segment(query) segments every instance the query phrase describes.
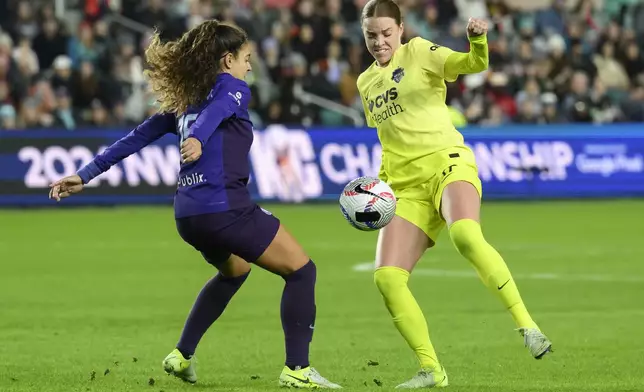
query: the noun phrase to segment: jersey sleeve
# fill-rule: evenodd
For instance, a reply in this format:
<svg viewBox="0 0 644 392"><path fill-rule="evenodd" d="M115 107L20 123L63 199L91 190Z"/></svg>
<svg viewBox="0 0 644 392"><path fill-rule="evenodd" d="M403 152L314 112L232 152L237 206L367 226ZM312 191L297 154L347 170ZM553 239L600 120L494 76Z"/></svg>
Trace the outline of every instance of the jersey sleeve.
<svg viewBox="0 0 644 392"><path fill-rule="evenodd" d="M250 97L250 90L245 82L239 81L227 83L217 87L211 94L210 101L202 111L198 115L195 121L192 125L188 137L193 137L200 141L202 146L206 144L215 131L220 125L225 120L236 115L240 115L242 111L246 111Z"/></svg>
<svg viewBox="0 0 644 392"><path fill-rule="evenodd" d="M453 82L462 74L468 74L481 72L488 68L488 58L487 35L481 36L469 37L470 45L470 51L466 53L453 51L452 49L438 45L430 41L420 38L415 38L410 41L415 59L419 59L419 63L424 70L449 82Z"/></svg>
<svg viewBox="0 0 644 392"><path fill-rule="evenodd" d="M362 78L359 77L357 81L357 86L360 97L363 107L364 114L366 119L367 126L372 128L376 128L377 127L375 123L372 119L370 115L369 116L370 110L369 112L367 101L365 97L366 92L362 82Z"/></svg>
<svg viewBox="0 0 644 392"><path fill-rule="evenodd" d="M447 47L441 46L425 39L417 37L409 41L412 51L414 61L425 71L430 73L442 79L445 79L445 64L449 56L455 52L451 49Z"/></svg>
<svg viewBox="0 0 644 392"><path fill-rule="evenodd" d="M367 103L363 95L361 93L360 96L363 106L363 108L366 120L367 126L372 128L376 128L376 125L369 114Z"/></svg>
<svg viewBox="0 0 644 392"><path fill-rule="evenodd" d="M117 141L96 157L77 172L84 184L86 184L94 178L106 171L112 166L117 163L168 133L175 133L175 116L171 113L166 113L162 114L156 114L150 117L134 129L127 135Z"/></svg>
<svg viewBox="0 0 644 392"><path fill-rule="evenodd" d="M447 58L445 65L445 79L449 81L453 81L457 79L460 74L470 74L482 72L488 68L489 62L489 58L487 42L487 35L469 37L470 45L470 50L468 53L454 52Z"/></svg>

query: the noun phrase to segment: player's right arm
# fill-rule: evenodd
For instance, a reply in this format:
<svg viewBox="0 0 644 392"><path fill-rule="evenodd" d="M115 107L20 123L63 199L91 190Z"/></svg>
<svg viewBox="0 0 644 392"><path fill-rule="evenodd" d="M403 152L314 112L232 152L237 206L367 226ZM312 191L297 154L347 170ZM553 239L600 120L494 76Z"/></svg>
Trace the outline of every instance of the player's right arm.
<svg viewBox="0 0 644 392"><path fill-rule="evenodd" d="M371 117L367 102L366 94L368 93L366 90L364 73L358 77L357 84L358 91L360 96L367 124L367 126L372 128L376 128L377 126Z"/></svg>
<svg viewBox="0 0 644 392"><path fill-rule="evenodd" d="M358 78L357 82L357 86L358 90L360 96L368 127L373 128L377 128L377 124L375 123L370 115L369 107L366 99L367 93L367 87L364 85L365 81L364 74L361 74ZM378 178L379 178L387 183L387 177L383 167L382 162L379 169Z"/></svg>
<svg viewBox="0 0 644 392"><path fill-rule="evenodd" d="M86 184L94 178L106 171L112 166L117 163L168 133L175 131L175 118L174 114L156 114L150 117L124 137L113 144L78 171L76 175L68 176L50 184L50 190L49 197L58 201L63 198L82 191L84 183Z"/></svg>
<svg viewBox="0 0 644 392"><path fill-rule="evenodd" d="M117 163L168 133L174 132L176 127L174 114L167 114L156 114L150 117L124 137L113 144L77 172L77 174L85 184L104 172Z"/></svg>

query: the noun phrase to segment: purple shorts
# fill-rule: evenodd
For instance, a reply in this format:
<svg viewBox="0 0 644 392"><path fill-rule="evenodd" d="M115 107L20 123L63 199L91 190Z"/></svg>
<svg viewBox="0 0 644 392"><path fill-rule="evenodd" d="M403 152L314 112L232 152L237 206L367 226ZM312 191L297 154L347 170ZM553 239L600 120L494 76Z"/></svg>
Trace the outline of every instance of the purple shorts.
<svg viewBox="0 0 644 392"><path fill-rule="evenodd" d="M270 213L256 205L248 207L221 212L198 215L176 219L177 230L184 241L191 245L202 254L207 261L215 266L227 260L233 254L242 258L248 262L254 262L263 254L275 237L281 222Z"/></svg>

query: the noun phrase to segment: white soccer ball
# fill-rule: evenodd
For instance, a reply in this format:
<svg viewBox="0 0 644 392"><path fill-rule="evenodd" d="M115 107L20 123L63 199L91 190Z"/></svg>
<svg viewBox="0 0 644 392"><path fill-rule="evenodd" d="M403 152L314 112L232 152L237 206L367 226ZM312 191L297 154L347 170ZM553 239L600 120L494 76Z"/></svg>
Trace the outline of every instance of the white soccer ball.
<svg viewBox="0 0 644 392"><path fill-rule="evenodd" d="M394 193L389 185L377 178L364 176L355 179L346 185L339 199L342 212L347 221L354 227L360 230L367 231L371 231L380 229L387 225L394 217L396 209L396 199Z"/></svg>

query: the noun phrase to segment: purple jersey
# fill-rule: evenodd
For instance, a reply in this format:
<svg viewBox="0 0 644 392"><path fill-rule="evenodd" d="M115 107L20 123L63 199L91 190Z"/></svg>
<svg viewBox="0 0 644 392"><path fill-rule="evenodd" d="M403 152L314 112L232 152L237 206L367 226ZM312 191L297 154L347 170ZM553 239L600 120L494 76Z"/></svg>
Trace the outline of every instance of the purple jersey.
<svg viewBox="0 0 644 392"><path fill-rule="evenodd" d="M179 146L187 137L194 137L202 143L202 156L195 162L181 164L174 204L176 218L230 210L250 206L252 202L247 187L250 171L248 156L253 139L252 125L248 113L248 105L250 98L250 89L244 81L235 78L229 74L223 73L217 77L215 85L201 106L189 108L185 113L178 117L173 114L158 114L149 118L126 136L115 143L78 172L84 184L107 170L116 163L168 133L178 134Z"/></svg>

